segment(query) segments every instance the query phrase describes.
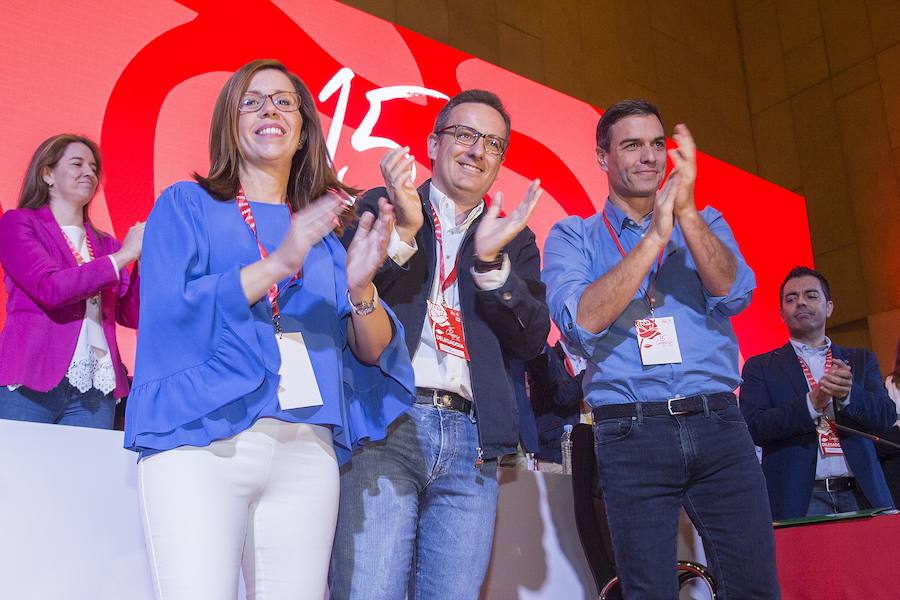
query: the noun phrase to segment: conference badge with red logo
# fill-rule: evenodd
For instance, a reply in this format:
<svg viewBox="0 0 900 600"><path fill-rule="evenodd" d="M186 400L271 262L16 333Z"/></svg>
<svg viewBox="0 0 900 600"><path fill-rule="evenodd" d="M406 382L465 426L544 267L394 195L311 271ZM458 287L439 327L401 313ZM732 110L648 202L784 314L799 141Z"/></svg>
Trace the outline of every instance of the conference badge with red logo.
<svg viewBox="0 0 900 600"><path fill-rule="evenodd" d="M468 361L470 358L464 337L460 311L432 301L428 299L428 312L437 349L447 354L462 358Z"/></svg>
<svg viewBox="0 0 900 600"><path fill-rule="evenodd" d="M832 419L824 417L819 418L819 423L817 427L819 447L823 457L831 456L844 455L835 423Z"/></svg>
<svg viewBox="0 0 900 600"><path fill-rule="evenodd" d="M673 317L657 317L636 320L635 323L641 358L642 365L651 365L681 363L682 359Z"/></svg>

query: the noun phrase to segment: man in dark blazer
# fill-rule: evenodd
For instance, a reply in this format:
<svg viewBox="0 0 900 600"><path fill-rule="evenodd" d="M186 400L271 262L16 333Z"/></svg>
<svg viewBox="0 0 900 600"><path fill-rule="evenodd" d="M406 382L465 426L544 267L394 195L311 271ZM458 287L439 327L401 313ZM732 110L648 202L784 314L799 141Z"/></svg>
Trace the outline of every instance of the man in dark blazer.
<svg viewBox="0 0 900 600"><path fill-rule="evenodd" d="M497 457L517 451L519 421L509 367L511 359L527 360L540 353L549 332L549 315L540 276L540 258L533 234L525 225L541 193L538 180L533 181L521 203L507 216L501 216L502 194L496 191L488 207L483 198L494 182L508 147L509 117L498 97L487 91L470 89L452 97L440 112L427 142L433 177L416 190L412 182L413 158L406 147L389 152L380 164L386 187L370 190L357 201L357 212L378 212L378 198L387 196L397 216L386 262L375 278L378 295L392 308L403 326L416 377L416 404L383 441L363 448L341 474L341 497L331 576L331 597L337 600L394 600L428 598L477 599L490 559L498 494Z"/></svg>
<svg viewBox="0 0 900 600"><path fill-rule="evenodd" d="M535 419L539 447L535 454L542 464L541 470L553 470L546 463L562 464L561 439L566 425L577 425L581 419L581 407L584 396L582 385L584 370L584 360L578 356L573 357L578 363L577 373L573 360L568 357L561 338L553 347L546 346L540 356L528 362L526 366L529 388L531 409Z"/></svg>
<svg viewBox="0 0 900 600"><path fill-rule="evenodd" d="M781 314L790 334L789 342L776 350L748 359L743 367L740 406L754 441L763 451L762 464L774 519L784 519L852 511L863 508L894 507L872 440L837 428L837 424L876 434L888 430L896 419L895 407L885 391L875 357L869 350L838 347L825 336L825 322L833 309L829 285L824 276L808 267L797 267L787 275L780 289Z"/></svg>

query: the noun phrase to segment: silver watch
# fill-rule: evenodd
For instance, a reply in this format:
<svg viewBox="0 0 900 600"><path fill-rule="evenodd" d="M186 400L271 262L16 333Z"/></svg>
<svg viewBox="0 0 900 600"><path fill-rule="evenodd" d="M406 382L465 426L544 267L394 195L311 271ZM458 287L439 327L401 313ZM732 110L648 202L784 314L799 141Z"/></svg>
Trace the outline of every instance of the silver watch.
<svg viewBox="0 0 900 600"><path fill-rule="evenodd" d="M379 299L377 287L373 284L374 293L371 302L366 302L354 303L350 297L349 288L347 292L347 299L351 306L353 314L360 316L365 316L370 314L375 311Z"/></svg>

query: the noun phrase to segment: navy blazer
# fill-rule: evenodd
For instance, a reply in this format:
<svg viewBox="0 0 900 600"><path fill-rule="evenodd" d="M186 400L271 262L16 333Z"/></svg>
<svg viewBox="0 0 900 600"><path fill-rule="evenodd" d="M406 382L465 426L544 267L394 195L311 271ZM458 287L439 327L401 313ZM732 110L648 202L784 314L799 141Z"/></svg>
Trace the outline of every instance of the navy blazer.
<svg viewBox="0 0 900 600"><path fill-rule="evenodd" d="M580 421L581 411L583 371L572 378L566 369L564 352L559 341L552 347L546 346L543 354L528 362L526 366L530 387L530 399L539 438L539 449L536 454L540 460L561 463L561 438L566 424L577 425Z"/></svg>
<svg viewBox="0 0 900 600"><path fill-rule="evenodd" d="M550 329L549 313L545 298L545 287L540 279L540 257L533 232L526 227L504 249L511 262L510 276L499 289L482 291L476 287L470 271L473 264L474 234L483 213L470 226L461 244L458 255L458 284L464 334L471 359L469 364L478 422L478 431L484 458L489 459L517 451L519 418L510 370L510 359L528 360L541 352ZM429 196L430 180L418 188L425 222L415 237L418 250L403 267L387 258L374 280L380 296L393 310L403 325L410 356L414 356L420 341L427 310L427 301L436 269L436 258L434 224ZM371 189L357 200L356 208L359 215L367 211L378 215L378 198L388 196L384 187ZM351 228L344 233L343 242L348 247L354 233Z"/></svg>
<svg viewBox="0 0 900 600"><path fill-rule="evenodd" d="M743 367L740 406L754 442L763 449L762 467L765 474L772 513L775 520L806 516L815 478L818 447L815 423L810 417L806 400L809 388L793 347L788 343L775 351L749 358ZM853 428L877 434L888 430L896 419L895 407L884 388L875 356L865 349L850 349L832 345L833 356L850 364L853 372L853 381L848 403L836 413L837 422ZM839 432L844 455L861 491L873 507L893 507L893 503L872 441L861 436Z"/></svg>

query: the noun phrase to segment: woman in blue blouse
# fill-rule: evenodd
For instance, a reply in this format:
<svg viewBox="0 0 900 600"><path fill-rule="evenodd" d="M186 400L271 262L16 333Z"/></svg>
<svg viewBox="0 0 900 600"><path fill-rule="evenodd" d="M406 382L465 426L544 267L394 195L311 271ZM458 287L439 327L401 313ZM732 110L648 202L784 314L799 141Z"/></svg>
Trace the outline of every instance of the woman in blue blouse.
<svg viewBox="0 0 900 600"><path fill-rule="evenodd" d="M125 446L140 453L139 482L145 533L157 597L167 600L236 598L241 564L249 598L321 598L324 594L338 503L338 467L361 441L383 439L388 425L409 407L415 385L400 323L379 302L372 278L384 259L393 219L392 207L383 200L378 221L366 214L346 254L335 234L350 218L347 192L330 167L313 97L304 84L277 61L259 60L245 65L229 79L216 101L211 127L209 175L168 187L156 202L145 229L140 323L134 383L127 406Z"/></svg>

